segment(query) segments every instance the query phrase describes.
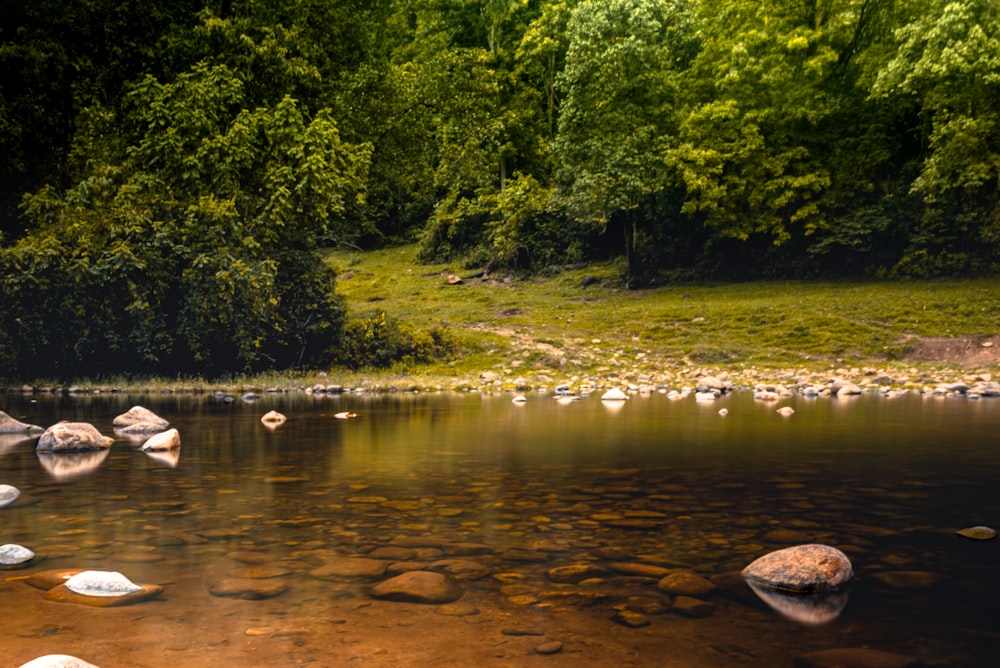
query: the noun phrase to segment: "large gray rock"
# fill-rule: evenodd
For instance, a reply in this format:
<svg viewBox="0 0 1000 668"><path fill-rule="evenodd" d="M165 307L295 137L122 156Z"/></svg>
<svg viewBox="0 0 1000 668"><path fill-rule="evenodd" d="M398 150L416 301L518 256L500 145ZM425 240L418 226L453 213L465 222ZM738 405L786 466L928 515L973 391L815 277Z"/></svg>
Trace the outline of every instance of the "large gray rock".
<svg viewBox="0 0 1000 668"><path fill-rule="evenodd" d="M92 424L80 422L60 422L48 428L40 437L36 448L38 452L64 453L85 452L109 449L114 440L101 434Z"/></svg>
<svg viewBox="0 0 1000 668"><path fill-rule="evenodd" d="M449 603L459 599L463 596L464 590L453 578L440 573L428 571L410 571L379 583L372 587L371 593L374 598L394 601L433 604Z"/></svg>
<svg viewBox="0 0 1000 668"><path fill-rule="evenodd" d="M846 587L853 577L853 568L848 558L839 550L825 545L815 544L807 544L787 548L770 553L754 561L742 571L743 578L752 586L779 591L800 594L808 594L837 591Z"/></svg>
<svg viewBox="0 0 1000 668"><path fill-rule="evenodd" d="M0 411L0 433L17 433L40 434L45 430L42 427L21 422L13 418L5 412Z"/></svg>
<svg viewBox="0 0 1000 668"><path fill-rule="evenodd" d="M113 427L117 430L121 430L130 433L152 433L164 431L168 428L170 422L147 409L138 405L133 407L127 412L117 416L113 421Z"/></svg>

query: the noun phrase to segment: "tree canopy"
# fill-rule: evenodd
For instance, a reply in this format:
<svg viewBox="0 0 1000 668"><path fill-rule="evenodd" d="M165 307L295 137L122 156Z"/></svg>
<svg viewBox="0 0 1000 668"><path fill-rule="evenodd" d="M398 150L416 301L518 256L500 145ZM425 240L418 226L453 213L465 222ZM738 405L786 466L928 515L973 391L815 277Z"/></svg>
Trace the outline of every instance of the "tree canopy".
<svg viewBox="0 0 1000 668"><path fill-rule="evenodd" d="M627 286L681 278L787 276L927 276L996 273L1000 264L1000 9L990 0L763 0L263 0L251 3L145 0L41 0L5 5L0 25L0 230L0 369L13 372L236 370L334 361L345 320L332 275L316 251L342 242L364 247L417 239L425 260L457 259L490 271L534 271L591 258L625 256Z"/></svg>

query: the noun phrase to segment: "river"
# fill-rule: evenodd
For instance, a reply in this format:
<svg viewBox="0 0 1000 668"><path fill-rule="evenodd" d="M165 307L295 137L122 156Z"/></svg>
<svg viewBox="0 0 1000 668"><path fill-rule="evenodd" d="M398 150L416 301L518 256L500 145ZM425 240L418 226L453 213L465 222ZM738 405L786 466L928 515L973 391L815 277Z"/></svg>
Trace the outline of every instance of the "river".
<svg viewBox="0 0 1000 668"><path fill-rule="evenodd" d="M208 395L0 396L0 411L44 427L61 420L86 421L113 437L112 418L137 404L152 409L179 430L182 445L170 458L142 453L138 442L119 437L103 457L43 457L35 453L35 440L0 435L0 483L18 487L22 497L0 511L0 544L21 544L39 555L24 569L0 571L4 611L0 664L13 667L43 654L68 653L105 668L124 666L791 666L797 656L828 649L865 647L912 657L931 665L990 665L1000 641L1000 540L967 540L955 532L976 525L1000 526L1000 400L876 395L762 402L741 390L713 402L637 395L614 407L593 396L570 402L531 392L520 405L508 394L267 394L254 401L224 401ZM740 569L767 552L802 543L823 543L844 551L857 574L840 613L822 624L789 617L764 603L737 577ZM130 606L99 608L46 600L25 578L53 568L119 571L135 582L162 585L160 596ZM372 586L414 568L448 573L462 588L458 601L430 605L374 598ZM707 605L685 614L658 584L662 572L693 573L716 588L695 598ZM258 419L272 408L287 416L287 423L269 429ZM345 573L343 562L383 568L374 573ZM566 566L578 566L587 578L560 582ZM249 580L263 585L240 594L227 586ZM786 404L796 411L786 418L775 411Z"/></svg>

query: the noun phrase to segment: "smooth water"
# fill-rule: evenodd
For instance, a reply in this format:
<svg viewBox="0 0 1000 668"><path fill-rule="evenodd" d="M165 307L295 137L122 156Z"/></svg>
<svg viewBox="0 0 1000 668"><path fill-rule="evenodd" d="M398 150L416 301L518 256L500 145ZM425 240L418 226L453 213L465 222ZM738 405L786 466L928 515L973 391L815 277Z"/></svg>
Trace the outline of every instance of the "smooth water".
<svg viewBox="0 0 1000 668"><path fill-rule="evenodd" d="M1000 640L1000 540L972 541L955 535L963 527L1000 524L1000 400L867 395L851 399L803 399L764 404L741 391L715 402L636 396L614 409L594 397L563 404L550 395L532 395L520 406L509 395L417 394L314 396L302 394L266 395L257 402L225 402L199 395L50 397L0 396L0 408L21 421L48 426L60 420L88 421L110 436L112 418L139 403L169 420L182 437L176 462L139 452L141 441L118 440L105 456L42 458L30 440L0 435L0 481L23 491L17 502L0 510L0 543L24 544L40 556L26 569L0 571L4 614L0 664L12 667L42 654L69 653L101 666L365 666L520 665L659 666L791 665L797 655L830 648L867 647L908 655L931 665L991 665ZM734 575L759 555L808 541L836 546L850 557L857 576L842 614L826 624L803 624L784 617L755 597ZM100 609L47 600L23 578L40 570L73 568L121 571L134 582L164 585L161 596L130 606ZM466 592L458 602L443 605L378 601L368 592L374 583L411 568L452 572ZM665 610L671 599L658 589L655 568L694 570L720 586L703 598L716 606L700 619ZM358 556L386 562L386 576L318 577L325 565ZM284 592L258 600L217 595L232 578L281 581ZM588 563L596 575L581 583L553 582L551 568ZM290 419L274 430L261 425L259 417L274 408ZM774 413L779 404L796 408L789 418ZM621 610L641 612L632 628ZM341 410L358 413L355 419L336 419Z"/></svg>

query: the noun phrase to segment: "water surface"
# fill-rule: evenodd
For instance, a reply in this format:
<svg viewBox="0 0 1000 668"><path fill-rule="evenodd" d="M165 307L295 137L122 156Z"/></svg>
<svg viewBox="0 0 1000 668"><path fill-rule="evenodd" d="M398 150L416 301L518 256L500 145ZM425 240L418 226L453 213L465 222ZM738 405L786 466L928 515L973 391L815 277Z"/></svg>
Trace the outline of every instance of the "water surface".
<svg viewBox="0 0 1000 668"><path fill-rule="evenodd" d="M0 409L23 421L48 426L59 420L88 421L110 436L112 419L137 403L152 409L178 429L183 443L175 463L139 452L140 441L118 440L104 457L76 463L40 459L31 440L0 438L0 482L20 487L24 497L0 512L0 542L25 544L44 558L27 569L1 572L4 609L18 611L4 626L0 663L13 666L46 653L71 653L102 666L300 665L317 666L527 665L658 666L792 665L795 656L820 649L864 646L905 654L935 665L988 665L1000 640L1000 541L976 542L954 535L962 527L1000 524L1000 400L867 395L851 399L790 399L777 404L755 401L744 391L715 402L674 401L656 393L611 409L594 397L562 405L549 395L530 395L525 405L513 405L510 395L420 394L313 396L302 394L268 395L255 402L226 402L203 396L0 397ZM782 617L731 577L768 551L803 542L832 544L848 554L858 575L842 614L825 625L802 624ZM318 579L315 570L344 557L377 557L393 567L452 569L466 592L455 605L425 605L374 600L368 589L378 578ZM119 570L135 581L164 585L163 595L131 607L98 609L48 601L21 580L31 572L55 568ZM702 619L653 610L642 602L668 600L654 578L623 574L621 563L692 570L719 583L712 614ZM247 600L211 594L217 583L257 568L279 571L288 588L273 599ZM602 574L583 583L552 583L548 572L556 566L593 564ZM645 609L648 625L631 628L612 618L625 608ZM263 427L258 418L272 408L290 418L276 430ZM563 643L559 653L543 656L534 651L549 642ZM795 407L791 418L775 414L778 404ZM336 419L340 411L355 411L356 419Z"/></svg>

